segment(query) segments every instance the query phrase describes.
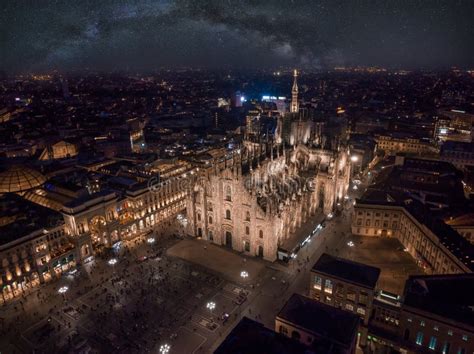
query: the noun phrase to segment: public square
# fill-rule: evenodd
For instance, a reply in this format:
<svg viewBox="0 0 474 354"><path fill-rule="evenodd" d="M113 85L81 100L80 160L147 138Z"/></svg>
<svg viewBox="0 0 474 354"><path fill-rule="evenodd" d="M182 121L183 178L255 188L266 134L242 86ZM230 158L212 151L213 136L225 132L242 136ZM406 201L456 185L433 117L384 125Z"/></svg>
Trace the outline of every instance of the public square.
<svg viewBox="0 0 474 354"><path fill-rule="evenodd" d="M177 237L180 233L178 223L171 225L168 231L156 236L156 242L150 243L144 238L122 244L121 248L80 267L77 273L63 276L60 280L49 284L23 299L6 307L1 329L3 333L1 347L4 352L19 353L31 352L94 353L114 352L121 353L159 353L161 345L169 345L171 353L211 353L243 315L255 319L270 328L274 327L274 317L292 293L308 294L309 270L323 252L382 267L381 286L386 290L399 293L404 280L403 272L419 272L414 262L395 239L353 237L350 232L350 218L352 206L349 201L341 214L327 221L325 227L312 238L299 252L297 258L287 264L246 257L226 248L213 245L203 240ZM304 225L299 232L309 232L322 218L316 215L313 225ZM5 338L16 338L10 342L5 342ZM354 246L349 246L349 241L353 241Z"/></svg>

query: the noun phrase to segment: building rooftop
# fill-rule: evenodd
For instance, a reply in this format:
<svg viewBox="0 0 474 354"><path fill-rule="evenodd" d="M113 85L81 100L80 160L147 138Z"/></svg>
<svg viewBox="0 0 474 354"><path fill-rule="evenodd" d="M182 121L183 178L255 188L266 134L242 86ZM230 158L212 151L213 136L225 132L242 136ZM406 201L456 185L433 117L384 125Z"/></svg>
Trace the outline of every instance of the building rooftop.
<svg viewBox="0 0 474 354"><path fill-rule="evenodd" d="M443 153L447 151L453 152L454 151L459 152L474 153L474 143L454 141L445 141L441 147L441 153Z"/></svg>
<svg viewBox="0 0 474 354"><path fill-rule="evenodd" d="M374 289L378 280L381 270L377 268L345 259L336 257L325 253L324 252L312 268L313 271L326 274L343 280L352 283L369 288Z"/></svg>
<svg viewBox="0 0 474 354"><path fill-rule="evenodd" d="M20 192L32 189L42 185L47 179L39 172L26 166L22 165L14 165L3 171L0 174L0 193L9 193Z"/></svg>
<svg viewBox="0 0 474 354"><path fill-rule="evenodd" d="M244 316L242 319L233 329L220 345L214 352L214 354L246 354L250 353L271 354L285 354L292 353L296 354L303 353L307 354L316 353L297 341L293 340L270 329L266 328L260 323L252 320Z"/></svg>
<svg viewBox="0 0 474 354"><path fill-rule="evenodd" d="M0 196L0 246L14 241L30 234L36 231L55 227L63 224L63 218L61 213L39 205L22 198L16 194L10 193Z"/></svg>
<svg viewBox="0 0 474 354"><path fill-rule="evenodd" d="M457 216L455 216L449 217L445 219L445 223L450 226L455 227L470 226L474 226L474 212L467 212L467 213Z"/></svg>
<svg viewBox="0 0 474 354"><path fill-rule="evenodd" d="M405 285L404 300L404 305L421 310L425 311L472 326L474 326L474 274L454 274L452 275L410 276Z"/></svg>
<svg viewBox="0 0 474 354"><path fill-rule="evenodd" d="M277 319L294 324L314 334L317 338L323 338L337 346L345 348L350 348L354 342L360 320L358 315L324 304L310 298L297 294L293 294L277 315Z"/></svg>

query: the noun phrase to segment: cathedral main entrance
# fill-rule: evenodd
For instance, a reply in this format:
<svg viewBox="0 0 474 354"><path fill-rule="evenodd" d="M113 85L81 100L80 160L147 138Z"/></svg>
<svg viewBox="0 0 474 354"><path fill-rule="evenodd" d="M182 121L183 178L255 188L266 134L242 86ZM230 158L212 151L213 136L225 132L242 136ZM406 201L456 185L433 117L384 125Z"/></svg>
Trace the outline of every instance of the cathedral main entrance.
<svg viewBox="0 0 474 354"><path fill-rule="evenodd" d="M226 240L225 245L227 246L225 247L232 248L232 233L228 231L227 230L225 234Z"/></svg>

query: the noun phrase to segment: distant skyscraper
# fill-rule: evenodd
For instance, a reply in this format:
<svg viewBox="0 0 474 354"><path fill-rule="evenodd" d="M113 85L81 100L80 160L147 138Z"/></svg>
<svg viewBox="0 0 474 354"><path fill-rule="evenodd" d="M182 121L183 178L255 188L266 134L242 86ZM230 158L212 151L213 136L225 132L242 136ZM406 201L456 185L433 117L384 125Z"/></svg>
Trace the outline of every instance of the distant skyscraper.
<svg viewBox="0 0 474 354"><path fill-rule="evenodd" d="M235 107L242 107L242 105L245 100L244 96L243 95L240 91L236 91L234 96L232 101L233 101L234 108Z"/></svg>
<svg viewBox="0 0 474 354"><path fill-rule="evenodd" d="M63 98L66 99L70 98L70 93L68 85L68 82L66 78L62 77L60 77L61 88L62 90Z"/></svg>
<svg viewBox="0 0 474 354"><path fill-rule="evenodd" d="M292 90L292 99L290 108L290 112L293 113L298 113L299 109L298 96L297 75L298 75L296 68L294 71L294 80Z"/></svg>

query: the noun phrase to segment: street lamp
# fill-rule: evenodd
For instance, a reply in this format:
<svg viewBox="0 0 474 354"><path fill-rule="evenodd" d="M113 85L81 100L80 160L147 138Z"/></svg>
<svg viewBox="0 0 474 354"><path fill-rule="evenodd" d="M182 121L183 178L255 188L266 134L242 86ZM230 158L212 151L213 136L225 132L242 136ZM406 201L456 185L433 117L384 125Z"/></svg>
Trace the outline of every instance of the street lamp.
<svg viewBox="0 0 474 354"><path fill-rule="evenodd" d="M59 294L62 295L63 299L63 301L66 301L66 293L68 290L69 289L68 286L63 286L59 288L58 291Z"/></svg>
<svg viewBox="0 0 474 354"><path fill-rule="evenodd" d="M161 354L165 354L169 353L170 349L170 345L166 344L162 344L164 345L161 345L159 351Z"/></svg>
<svg viewBox="0 0 474 354"><path fill-rule="evenodd" d="M357 162L359 160L358 156L354 155L352 155L351 158L351 162Z"/></svg>
<svg viewBox="0 0 474 354"><path fill-rule="evenodd" d="M155 242L155 238L151 237L147 239L147 243L150 244L156 243Z"/></svg>
<svg viewBox="0 0 474 354"><path fill-rule="evenodd" d="M116 258L112 258L108 260L108 264L112 266L113 268L113 273L115 276L115 265L116 265L118 261Z"/></svg>
<svg viewBox="0 0 474 354"><path fill-rule="evenodd" d="M213 310L214 310L216 306L215 302L208 302L206 306L206 308L210 310L211 314L211 319L212 321L212 316Z"/></svg>
<svg viewBox="0 0 474 354"><path fill-rule="evenodd" d="M247 271L241 271L240 276L244 279L248 278L249 275Z"/></svg>

